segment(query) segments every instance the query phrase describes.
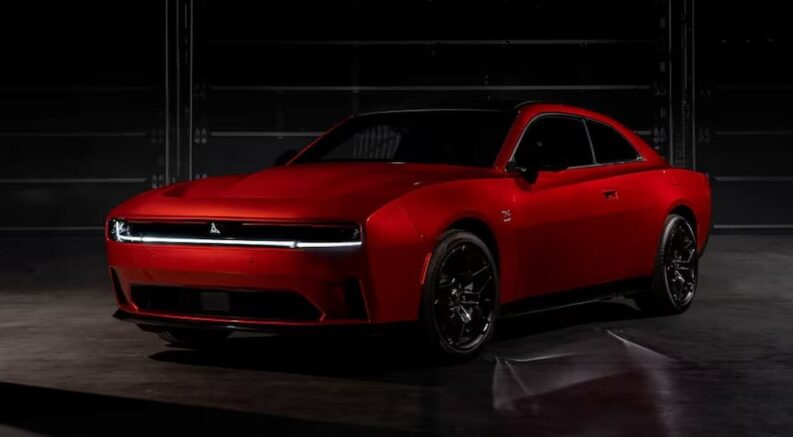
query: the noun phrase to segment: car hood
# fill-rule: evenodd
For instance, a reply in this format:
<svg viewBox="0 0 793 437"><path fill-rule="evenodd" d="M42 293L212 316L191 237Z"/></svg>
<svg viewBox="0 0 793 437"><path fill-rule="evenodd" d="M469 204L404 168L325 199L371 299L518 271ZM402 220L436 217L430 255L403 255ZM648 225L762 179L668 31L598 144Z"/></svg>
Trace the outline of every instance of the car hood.
<svg viewBox="0 0 793 437"><path fill-rule="evenodd" d="M324 163L320 164L305 164L276 167L247 175L222 176L178 184L150 192L132 199L118 207L112 214L116 216L158 218L242 218L276 220L312 219L335 220L361 220L386 203L409 191L430 185L455 180L495 176L495 170L442 165L376 163Z"/></svg>

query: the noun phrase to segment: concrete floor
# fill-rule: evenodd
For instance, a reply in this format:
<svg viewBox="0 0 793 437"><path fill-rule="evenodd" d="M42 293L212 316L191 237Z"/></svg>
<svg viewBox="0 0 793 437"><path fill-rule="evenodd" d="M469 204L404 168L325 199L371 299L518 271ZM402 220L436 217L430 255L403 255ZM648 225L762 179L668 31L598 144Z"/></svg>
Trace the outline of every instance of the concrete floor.
<svg viewBox="0 0 793 437"><path fill-rule="evenodd" d="M499 336L480 358L464 365L431 367L411 358L409 345L384 339L234 338L225 351L208 353L169 348L153 336L111 318L114 303L105 274L101 241L93 237L1 236L0 242L0 434L141 434L154 430L196 434L245 433L288 435L377 435L422 433L476 435L513 434L552 435L789 435L793 418L793 236L714 236L702 263L699 295L692 309L680 317L644 318L626 301L604 302L510 321L499 326Z"/></svg>

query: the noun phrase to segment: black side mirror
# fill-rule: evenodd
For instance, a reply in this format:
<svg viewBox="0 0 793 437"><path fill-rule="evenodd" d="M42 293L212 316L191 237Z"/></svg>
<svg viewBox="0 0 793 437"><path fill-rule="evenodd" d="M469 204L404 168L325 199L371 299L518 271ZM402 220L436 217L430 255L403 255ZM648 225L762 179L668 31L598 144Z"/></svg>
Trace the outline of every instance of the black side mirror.
<svg viewBox="0 0 793 437"><path fill-rule="evenodd" d="M274 165L277 166L283 166L295 157L298 153L298 151L293 149L288 149L276 158Z"/></svg>
<svg viewBox="0 0 793 437"><path fill-rule="evenodd" d="M537 168L531 167L526 167L520 166L514 161L509 161L506 166L506 171L509 173L517 174L530 183L534 183L537 179L539 172Z"/></svg>

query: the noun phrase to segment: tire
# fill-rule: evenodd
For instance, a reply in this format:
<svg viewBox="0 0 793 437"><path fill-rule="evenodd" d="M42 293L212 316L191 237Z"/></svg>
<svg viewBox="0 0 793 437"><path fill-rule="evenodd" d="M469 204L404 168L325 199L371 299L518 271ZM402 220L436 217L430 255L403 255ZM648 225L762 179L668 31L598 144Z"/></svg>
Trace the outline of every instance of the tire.
<svg viewBox="0 0 793 437"><path fill-rule="evenodd" d="M684 313L692 304L696 292L698 280L698 259L696 235L690 223L682 215L672 214L667 217L656 253L654 270L649 289L642 292L635 297L636 304L642 311L652 315L668 315Z"/></svg>
<svg viewBox="0 0 793 437"><path fill-rule="evenodd" d="M159 337L166 342L174 346L195 349L207 349L221 346L229 336L230 332L223 331L190 329L173 329L157 333Z"/></svg>
<svg viewBox="0 0 793 437"><path fill-rule="evenodd" d="M422 333L430 358L442 361L462 361L475 357L493 335L495 319L498 313L498 270L493 256L483 241L469 232L458 230L449 230L442 235L431 257L423 289L420 322Z"/></svg>

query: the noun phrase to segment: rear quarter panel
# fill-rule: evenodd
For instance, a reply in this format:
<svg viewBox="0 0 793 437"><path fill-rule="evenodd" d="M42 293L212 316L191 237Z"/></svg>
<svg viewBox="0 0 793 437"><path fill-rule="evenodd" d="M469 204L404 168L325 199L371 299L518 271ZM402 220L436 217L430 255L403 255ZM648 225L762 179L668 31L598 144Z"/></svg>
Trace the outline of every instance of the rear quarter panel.
<svg viewBox="0 0 793 437"><path fill-rule="evenodd" d="M669 179L676 195L669 210L674 210L674 208L680 205L684 205L693 211L696 221L696 227L695 231L697 235L698 251L702 253L708 241L712 220L712 194L709 180L706 174L698 172L682 169L673 168L668 170Z"/></svg>
<svg viewBox="0 0 793 437"><path fill-rule="evenodd" d="M667 216L679 208L684 207L692 211L694 215L698 246L700 254L706 243L709 231L711 215L709 185L705 176L700 173L674 168L665 168L618 176L622 179L622 187L620 193L620 200L626 202L630 209L630 215L636 222L626 224L626 232L630 234L628 243L631 248L627 251L633 255L625 261L628 276L650 276L653 271L656 253L665 221Z"/></svg>

